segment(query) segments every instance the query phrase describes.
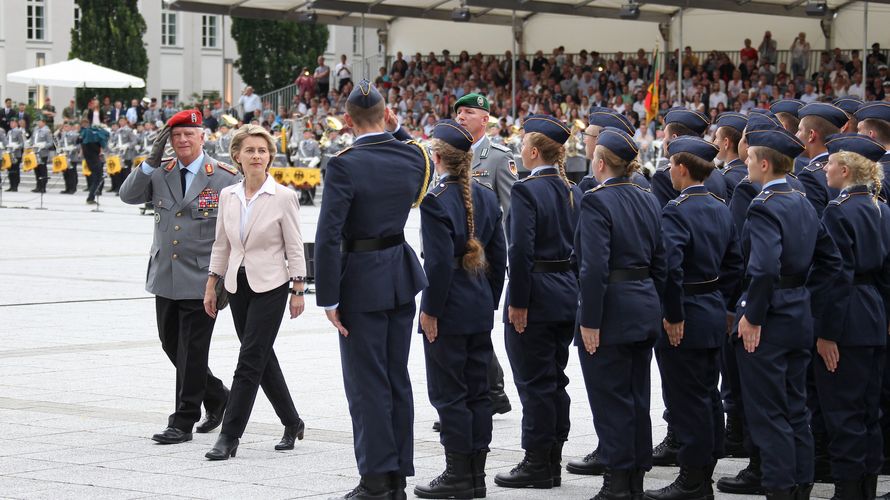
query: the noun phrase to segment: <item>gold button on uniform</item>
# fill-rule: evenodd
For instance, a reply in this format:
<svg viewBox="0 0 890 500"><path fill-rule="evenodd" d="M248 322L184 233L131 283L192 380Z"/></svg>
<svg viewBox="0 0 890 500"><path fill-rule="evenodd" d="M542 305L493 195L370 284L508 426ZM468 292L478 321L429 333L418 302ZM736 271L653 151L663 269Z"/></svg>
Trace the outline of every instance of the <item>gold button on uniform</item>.
<svg viewBox="0 0 890 500"><path fill-rule="evenodd" d="M172 257L174 260L178 258L178 254L174 254L176 253L172 254Z"/></svg>
<svg viewBox="0 0 890 500"><path fill-rule="evenodd" d="M176 217L180 217L182 216L182 212L178 212L174 215L176 215Z"/></svg>
<svg viewBox="0 0 890 500"><path fill-rule="evenodd" d="M177 226L174 226L174 230L177 231L179 231L181 229L179 225L175 225Z"/></svg>
<svg viewBox="0 0 890 500"><path fill-rule="evenodd" d="M177 246L179 242L177 241L179 240L173 240L172 243L175 247L176 244Z"/></svg>

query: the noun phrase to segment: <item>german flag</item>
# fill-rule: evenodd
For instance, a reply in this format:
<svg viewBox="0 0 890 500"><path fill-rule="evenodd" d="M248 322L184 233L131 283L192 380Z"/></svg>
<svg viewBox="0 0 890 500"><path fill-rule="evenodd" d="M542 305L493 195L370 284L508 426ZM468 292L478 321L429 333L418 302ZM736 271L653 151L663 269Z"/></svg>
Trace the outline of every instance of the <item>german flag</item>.
<svg viewBox="0 0 890 500"><path fill-rule="evenodd" d="M656 118L659 110L659 81L660 77L659 64L659 56L658 47L657 44L653 52L654 56L653 59L654 77L648 88L647 94L644 101L645 109L646 107L647 122L650 122Z"/></svg>

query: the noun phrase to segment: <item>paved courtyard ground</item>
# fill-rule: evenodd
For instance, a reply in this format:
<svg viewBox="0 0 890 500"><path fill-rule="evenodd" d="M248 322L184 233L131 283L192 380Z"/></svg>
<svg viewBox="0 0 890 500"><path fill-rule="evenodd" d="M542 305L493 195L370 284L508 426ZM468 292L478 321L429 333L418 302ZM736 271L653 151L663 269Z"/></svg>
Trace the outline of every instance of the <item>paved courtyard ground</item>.
<svg viewBox="0 0 890 500"><path fill-rule="evenodd" d="M350 490L357 481L349 417L342 384L336 335L310 297L305 315L295 320L284 320L275 348L297 406L308 428L294 451L278 452L272 450L283 430L266 398L260 394L236 459L210 463L203 458L218 434L196 434L193 442L172 446L157 445L148 438L163 429L173 404L174 370L159 347L152 298L143 289L153 221L113 196L102 196L101 214L84 204L85 195L60 195L54 181L43 203L48 210L37 210L39 199L32 193L4 193L0 210L0 454L0 498L53 499L76 498L327 498ZM506 386L515 410L494 419L494 434L488 466L490 497L509 499L584 499L592 497L601 486L601 478L564 475L561 489L512 491L493 486L493 475L516 464L521 458L519 401L509 372ZM427 398L421 338L416 335L409 362L416 397L415 448L417 476L408 485L437 476L444 463L437 435L430 429L436 415ZM568 459L583 456L597 445L577 358L573 353L569 366L573 429L564 451ZM229 386L239 347L228 309L218 319L210 355L211 369ZM653 364L652 420L655 443L665 434L658 374ZM662 487L672 481L676 469L656 468L646 477L646 488ZM319 209L308 206L300 212L305 239L312 240ZM719 462L716 476L735 474L745 462L728 458ZM412 246L418 246L419 213L413 212L405 232ZM493 336L497 354L507 368L502 326L496 326ZM817 485L814 495L829 498L832 488ZM890 489L884 476L878 492Z"/></svg>

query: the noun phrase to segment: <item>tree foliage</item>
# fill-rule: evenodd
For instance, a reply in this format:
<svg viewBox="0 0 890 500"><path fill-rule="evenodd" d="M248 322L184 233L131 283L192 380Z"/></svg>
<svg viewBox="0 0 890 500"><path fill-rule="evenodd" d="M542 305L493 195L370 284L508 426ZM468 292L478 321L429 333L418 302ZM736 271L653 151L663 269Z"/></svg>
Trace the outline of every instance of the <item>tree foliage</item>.
<svg viewBox="0 0 890 500"><path fill-rule="evenodd" d="M318 56L323 54L327 44L329 31L325 25L300 24L295 22L233 18L231 26L231 34L236 43L240 58L235 64L243 80L261 94L292 84L303 65L314 70Z"/></svg>
<svg viewBox="0 0 890 500"><path fill-rule="evenodd" d="M137 0L75 0L81 12L79 29L71 28L71 48L69 58L76 58L145 79L148 71L148 57L143 42L143 37L146 31L146 22L138 10ZM131 99L143 96L146 89L109 89L83 88L77 90L77 99L79 107L84 108L92 96L110 96L113 100L120 99L127 103Z"/></svg>

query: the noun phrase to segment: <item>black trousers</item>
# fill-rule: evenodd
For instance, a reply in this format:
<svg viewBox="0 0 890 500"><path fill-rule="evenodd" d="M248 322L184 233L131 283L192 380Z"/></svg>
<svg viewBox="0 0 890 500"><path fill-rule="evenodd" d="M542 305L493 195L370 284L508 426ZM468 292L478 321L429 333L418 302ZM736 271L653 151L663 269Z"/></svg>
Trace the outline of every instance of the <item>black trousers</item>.
<svg viewBox="0 0 890 500"><path fill-rule="evenodd" d="M202 300L172 300L156 295L156 311L159 334L163 350L176 368L176 411L168 418L168 425L189 432L201 416L201 403L209 410L220 410L226 403L226 390L222 382L212 374L208 367L209 348L215 320L207 315L204 309Z"/></svg>
<svg viewBox="0 0 890 500"><path fill-rule="evenodd" d="M670 413L671 420L669 424L674 431L680 444L678 459L680 465L692 467L704 467L710 465L723 456L724 425L723 416L723 409L718 388L719 369L718 364L720 349L688 349L672 347L656 348L665 404Z"/></svg>
<svg viewBox="0 0 890 500"><path fill-rule="evenodd" d="M840 361L834 373L828 372L821 357L814 359L813 373L824 420L829 436L829 454L831 458L831 469L833 478L838 481L857 480L865 474L880 474L883 461L882 438L879 422L880 387L885 355L883 347L863 347L839 346Z"/></svg>
<svg viewBox="0 0 890 500"><path fill-rule="evenodd" d="M489 395L488 368L493 350L490 331L467 335L450 335L440 333L435 342L430 343L425 337L423 343L426 363L427 385L430 402L438 412L441 425L440 441L446 452L467 454L488 448L491 441L492 427L492 407Z"/></svg>
<svg viewBox="0 0 890 500"><path fill-rule="evenodd" d="M299 423L299 417L273 348L288 300L288 282L268 292L258 293L251 290L245 272L239 272L237 280L238 292L230 295L230 304L235 327L241 346L221 432L232 437L240 438L243 434L253 407L260 385L283 425L290 426Z"/></svg>
<svg viewBox="0 0 890 500"><path fill-rule="evenodd" d="M9 189L15 191L18 187L20 183L20 172L21 159L16 159L13 155L12 163L7 175L9 180L10 185Z"/></svg>
<svg viewBox="0 0 890 500"><path fill-rule="evenodd" d="M77 172L76 167L73 168L69 167L63 172L63 176L65 187L65 191L70 192L76 192L78 180L78 176Z"/></svg>
<svg viewBox="0 0 890 500"><path fill-rule="evenodd" d="M88 177L88 187L89 191L87 200L90 201L94 200L100 189L103 179L103 167L99 161L100 146L95 143L91 143L82 145L83 154L91 173Z"/></svg>
<svg viewBox="0 0 890 500"><path fill-rule="evenodd" d="M38 192L45 192L48 181L48 170L45 161L38 164L34 171L35 175L36 183L36 188Z"/></svg>
<svg viewBox="0 0 890 500"><path fill-rule="evenodd" d="M762 341L752 354L745 351L742 342L736 341L736 351L740 377L743 388L744 407L751 437L762 458L763 487L770 489L787 489L795 485L812 483L814 476L814 446L812 433L809 426L809 413L807 407L806 383L811 354L810 349L794 349L773 345Z"/></svg>
<svg viewBox="0 0 890 500"><path fill-rule="evenodd" d="M567 441L570 428L569 410L570 398L566 390L569 380L565 373L569 355L569 347L574 336L574 322L553 322L549 323L529 323L522 334L517 333L510 323L505 324L505 344L522 406L522 447L526 450L548 450L552 445Z"/></svg>
<svg viewBox="0 0 890 500"><path fill-rule="evenodd" d="M349 333L348 338L338 334L339 339L344 385L352 421L355 452L359 473L363 475L396 472L405 476L414 476L413 453L413 425L414 415L413 396L407 364L410 350L415 305L413 301L387 311L354 312L340 311L341 321Z"/></svg>
<svg viewBox="0 0 890 500"><path fill-rule="evenodd" d="M608 468L622 470L640 469L648 471L652 468L652 443L650 409L650 370L652 354L652 341L644 341L628 344L600 346L594 354L588 354L583 345L578 346L579 358L593 416L595 430L599 438L599 457Z"/></svg>
<svg viewBox="0 0 890 500"><path fill-rule="evenodd" d="M734 346L732 340L735 333L731 336L727 335L724 343L721 348L720 365L721 384L720 388L724 409L727 414L743 414L743 408L741 398L739 391L738 372Z"/></svg>
<svg viewBox="0 0 890 500"><path fill-rule="evenodd" d="M113 175L109 176L111 181L111 191L118 192L120 188L124 182L131 171L132 164L132 160L122 160L122 169L120 173Z"/></svg>

